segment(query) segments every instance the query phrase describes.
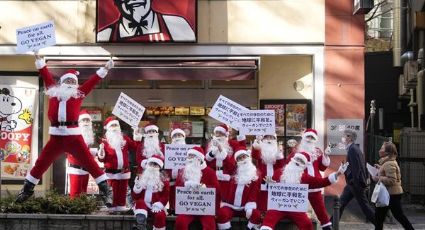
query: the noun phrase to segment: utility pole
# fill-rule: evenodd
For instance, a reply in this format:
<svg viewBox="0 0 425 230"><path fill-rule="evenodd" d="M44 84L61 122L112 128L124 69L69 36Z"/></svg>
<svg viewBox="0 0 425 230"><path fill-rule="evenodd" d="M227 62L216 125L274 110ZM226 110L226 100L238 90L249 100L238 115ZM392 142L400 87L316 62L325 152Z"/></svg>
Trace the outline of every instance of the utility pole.
<svg viewBox="0 0 425 230"><path fill-rule="evenodd" d="M376 113L376 109L375 100L371 100L370 107L370 122L371 126L370 133L373 137L374 134L374 120L375 120L374 118Z"/></svg>

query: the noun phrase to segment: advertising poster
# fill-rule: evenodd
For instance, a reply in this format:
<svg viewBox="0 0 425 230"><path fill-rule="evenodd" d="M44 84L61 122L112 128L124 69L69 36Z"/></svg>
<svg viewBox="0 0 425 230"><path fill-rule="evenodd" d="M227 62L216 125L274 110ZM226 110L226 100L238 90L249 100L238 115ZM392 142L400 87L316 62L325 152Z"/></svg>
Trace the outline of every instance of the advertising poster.
<svg viewBox="0 0 425 230"><path fill-rule="evenodd" d="M275 120L276 132L277 136L285 136L285 105L283 104L268 104L264 106L264 109L269 110L274 110L275 112Z"/></svg>
<svg viewBox="0 0 425 230"><path fill-rule="evenodd" d="M363 132L363 119L327 119L327 127L328 141L331 147L331 155L346 155L346 148L341 139L345 129L349 129L354 131L357 135L356 144L358 144L363 153L363 147L364 143L363 141L364 137Z"/></svg>
<svg viewBox="0 0 425 230"><path fill-rule="evenodd" d="M307 104L287 104L286 107L286 135L289 136L293 136L300 135L307 127Z"/></svg>

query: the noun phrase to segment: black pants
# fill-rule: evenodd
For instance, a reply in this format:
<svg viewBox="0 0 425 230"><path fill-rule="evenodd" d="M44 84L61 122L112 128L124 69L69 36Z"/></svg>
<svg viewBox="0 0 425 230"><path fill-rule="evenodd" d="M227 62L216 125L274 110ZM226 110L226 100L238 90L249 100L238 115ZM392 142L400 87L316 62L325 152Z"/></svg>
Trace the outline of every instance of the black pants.
<svg viewBox="0 0 425 230"><path fill-rule="evenodd" d="M398 195L390 195L390 199L389 206L385 207L377 207L375 216L376 220L376 225L375 229L378 230L382 230L383 228L383 224L387 213L389 209L390 209L395 219L402 225L404 229L410 230L414 229L409 221L405 215L404 215L401 204L401 194L396 194Z"/></svg>
<svg viewBox="0 0 425 230"><path fill-rule="evenodd" d="M365 188L361 188L348 184L344 187L344 189L342 194L340 197L340 201L341 205L340 210L340 217L342 216L344 209L353 198L355 198L365 216L366 216L367 220L374 224L375 226L375 213L371 206L369 204L366 193L366 189Z"/></svg>

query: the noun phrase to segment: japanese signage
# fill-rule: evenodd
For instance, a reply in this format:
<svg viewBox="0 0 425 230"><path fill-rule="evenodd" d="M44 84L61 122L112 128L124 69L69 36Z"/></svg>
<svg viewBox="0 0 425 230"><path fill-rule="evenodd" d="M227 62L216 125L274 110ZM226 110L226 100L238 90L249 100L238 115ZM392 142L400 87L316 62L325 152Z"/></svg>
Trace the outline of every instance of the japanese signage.
<svg viewBox="0 0 425 230"><path fill-rule="evenodd" d="M56 45L55 32L55 27L53 21L49 21L47 22L28 27L21 28L16 30L17 44L17 53L24 53L28 51L36 51L42 48Z"/></svg>
<svg viewBox="0 0 425 230"><path fill-rule="evenodd" d="M170 144L166 144L165 147L165 157L164 168L167 169L179 169L184 167L186 161L187 151L197 145L188 145Z"/></svg>
<svg viewBox="0 0 425 230"><path fill-rule="evenodd" d="M286 107L286 135L291 136L301 135L303 131L307 128L307 104L287 104Z"/></svg>
<svg viewBox="0 0 425 230"><path fill-rule="evenodd" d="M233 128L237 130L239 130L240 124L240 112L244 111L248 111L248 109L237 103L221 95L219 97L213 106L210 113L208 115L213 118L228 125Z"/></svg>
<svg viewBox="0 0 425 230"><path fill-rule="evenodd" d="M215 215L216 197L216 193L215 188L201 188L197 190L193 190L189 188L183 187L176 187L176 200L175 204L176 214L197 215Z"/></svg>
<svg viewBox="0 0 425 230"><path fill-rule="evenodd" d="M137 127L142 117L145 110L145 108L137 102L125 94L121 92L121 93L116 103L112 112L112 114L113 114L128 124L132 127Z"/></svg>
<svg viewBox="0 0 425 230"><path fill-rule="evenodd" d="M274 184L269 184L268 189L268 198L267 209L270 210L286 211L293 212L306 212L308 208L308 184L292 184L276 183L272 183Z"/></svg>
<svg viewBox="0 0 425 230"><path fill-rule="evenodd" d="M342 136L345 129L349 129L355 131L357 135L356 144L359 144L360 149L363 151L363 119L327 119L327 133L328 141L331 147L331 155L345 155L346 153L345 145L341 141Z"/></svg>
<svg viewBox="0 0 425 230"><path fill-rule="evenodd" d="M240 113L240 121L241 119L240 128L240 133L247 135L256 135L275 134L275 110L250 110L248 111L244 111Z"/></svg>
<svg viewBox="0 0 425 230"><path fill-rule="evenodd" d="M33 152L31 148L33 121L34 109L36 94L37 90L33 88L13 87L6 85L0 85L0 150L1 170L1 179L24 179L31 166L32 154Z"/></svg>

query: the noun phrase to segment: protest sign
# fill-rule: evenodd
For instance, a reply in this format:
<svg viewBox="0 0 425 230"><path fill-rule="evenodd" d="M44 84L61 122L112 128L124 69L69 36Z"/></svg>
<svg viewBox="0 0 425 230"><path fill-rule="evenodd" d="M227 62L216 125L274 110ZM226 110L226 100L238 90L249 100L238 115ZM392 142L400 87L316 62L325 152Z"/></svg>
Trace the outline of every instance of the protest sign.
<svg viewBox="0 0 425 230"><path fill-rule="evenodd" d="M356 144L358 144L363 153L363 141L364 137L363 132L363 119L327 119L327 132L328 142L330 143L331 155L346 155L347 151L346 152L346 147L344 143L342 143L341 138L345 129L353 130L357 135Z"/></svg>
<svg viewBox="0 0 425 230"><path fill-rule="evenodd" d="M179 169L184 167L186 162L187 151L195 146L199 146L197 145L192 145L172 144L165 144L165 157L164 168L167 169Z"/></svg>
<svg viewBox="0 0 425 230"><path fill-rule="evenodd" d="M215 188L201 188L197 190L193 190L189 188L183 187L176 187L176 196L175 209L176 207L175 214L198 215L215 215L215 205L216 193Z"/></svg>
<svg viewBox="0 0 425 230"><path fill-rule="evenodd" d="M28 51L37 51L42 48L56 45L55 32L55 27L53 21L49 21L44 23L22 28L16 30L17 44L17 49L16 47L18 53L24 53Z"/></svg>
<svg viewBox="0 0 425 230"><path fill-rule="evenodd" d="M248 111L244 111L240 113L240 133L246 135L258 135L271 134L275 134L275 110L250 110Z"/></svg>
<svg viewBox="0 0 425 230"><path fill-rule="evenodd" d="M233 128L237 130L239 130L240 124L240 112L244 111L248 111L248 109L241 105L221 95L219 97L213 106L209 114L208 115L213 118L223 123L228 125Z"/></svg>
<svg viewBox="0 0 425 230"><path fill-rule="evenodd" d="M113 114L128 124L132 127L137 127L142 117L145 110L145 107L144 107L134 100L125 94L121 92L121 93L116 103L112 112L112 114Z"/></svg>
<svg viewBox="0 0 425 230"><path fill-rule="evenodd" d="M293 212L306 212L308 208L308 184L292 184L276 183L272 183L274 184L269 184L268 189L268 198L267 209L270 210L286 211Z"/></svg>

